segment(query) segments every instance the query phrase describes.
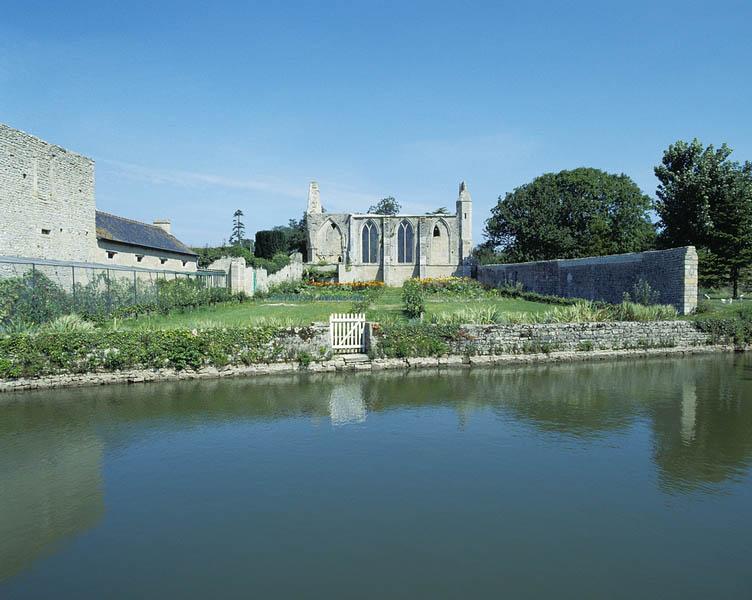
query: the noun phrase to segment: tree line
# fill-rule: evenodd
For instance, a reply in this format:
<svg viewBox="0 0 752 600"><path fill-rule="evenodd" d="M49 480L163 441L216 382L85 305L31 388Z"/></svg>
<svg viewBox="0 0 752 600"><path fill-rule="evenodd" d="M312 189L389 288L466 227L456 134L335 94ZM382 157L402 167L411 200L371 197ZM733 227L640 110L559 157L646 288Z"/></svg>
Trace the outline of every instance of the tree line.
<svg viewBox="0 0 752 600"><path fill-rule="evenodd" d="M300 251L305 257L306 251L306 219L305 215L300 219L290 219L287 225L276 226L270 230L260 230L256 232L254 240L246 237L245 225L243 221L244 213L239 209L234 212L231 233L228 240L217 246L196 247L192 250L198 254L200 268L206 268L213 262L223 257L243 257L248 265L268 268L272 272L289 263L289 254Z"/></svg>
<svg viewBox="0 0 752 600"><path fill-rule="evenodd" d="M700 257L700 284L704 287L730 286L736 298L740 284L749 282L752 275L752 163L731 161L732 150L724 144L719 148L704 145L696 139L691 142L677 141L664 151L661 162L654 169L658 182L655 201L645 194L626 174L611 174L595 168L581 168L542 175L499 198L485 224L485 242L476 249L476 258L481 262L518 262L605 255L695 245Z"/></svg>

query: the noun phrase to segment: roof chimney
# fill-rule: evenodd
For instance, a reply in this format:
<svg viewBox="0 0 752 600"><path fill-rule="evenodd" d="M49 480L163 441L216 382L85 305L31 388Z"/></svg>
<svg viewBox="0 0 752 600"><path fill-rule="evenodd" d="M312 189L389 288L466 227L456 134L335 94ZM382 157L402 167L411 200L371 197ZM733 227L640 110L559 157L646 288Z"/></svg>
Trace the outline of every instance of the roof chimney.
<svg viewBox="0 0 752 600"><path fill-rule="evenodd" d="M153 220L153 225L160 228L166 232L166 233L171 234L171 220L166 219Z"/></svg>

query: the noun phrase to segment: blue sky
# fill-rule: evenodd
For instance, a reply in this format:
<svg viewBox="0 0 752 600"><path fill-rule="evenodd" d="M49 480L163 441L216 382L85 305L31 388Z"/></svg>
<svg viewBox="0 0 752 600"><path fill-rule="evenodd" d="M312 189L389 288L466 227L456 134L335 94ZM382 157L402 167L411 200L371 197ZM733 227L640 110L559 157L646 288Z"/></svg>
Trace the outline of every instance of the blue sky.
<svg viewBox="0 0 752 600"><path fill-rule="evenodd" d="M394 195L410 213L454 205L459 180L467 181L475 203L475 236L480 241L483 223L498 196L544 172L587 165L630 175L647 194L654 195L656 182L652 170L667 145L680 138L730 144L737 159L752 159L752 35L752 2L428 2L147 2L42 2L6 0L0 19L0 121L96 159L98 208L137 219L172 218L174 232L186 242L201 245L228 238L233 210L242 208L250 233L302 215L309 179L319 180L324 207L331 211L361 211L383 196Z"/></svg>

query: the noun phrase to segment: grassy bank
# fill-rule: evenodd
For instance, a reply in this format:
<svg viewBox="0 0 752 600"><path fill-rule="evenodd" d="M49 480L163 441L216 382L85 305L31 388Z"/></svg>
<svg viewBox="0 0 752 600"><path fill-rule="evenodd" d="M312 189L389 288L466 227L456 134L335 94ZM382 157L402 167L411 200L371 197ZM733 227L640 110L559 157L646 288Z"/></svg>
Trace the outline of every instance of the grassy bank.
<svg viewBox="0 0 752 600"><path fill-rule="evenodd" d="M186 312L146 315L131 319L112 321L107 326L129 330L222 327L232 327L275 322L286 325L307 325L313 322L327 322L330 314L350 312L359 308L354 300L329 301L313 298L297 299L294 295L281 294L267 299L254 300L238 304L226 304L199 308ZM457 314L471 307L478 309L493 309L500 312L521 313L542 313L551 308L550 304L509 297L488 296L465 298L457 296L437 296L426 299L426 317ZM409 318L404 314L401 288L385 288L374 300L366 312L368 319L374 321L390 320L406 322ZM325 298L332 296L321 294Z"/></svg>

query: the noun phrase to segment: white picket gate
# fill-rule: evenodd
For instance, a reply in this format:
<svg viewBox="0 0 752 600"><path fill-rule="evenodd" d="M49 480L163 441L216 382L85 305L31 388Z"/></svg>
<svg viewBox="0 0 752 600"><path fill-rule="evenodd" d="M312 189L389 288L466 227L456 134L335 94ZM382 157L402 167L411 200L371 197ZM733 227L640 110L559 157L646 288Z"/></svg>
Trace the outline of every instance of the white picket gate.
<svg viewBox="0 0 752 600"><path fill-rule="evenodd" d="M329 320L331 345L334 352L342 352L357 353L364 352L365 348L364 332L365 330L365 314L331 314Z"/></svg>

